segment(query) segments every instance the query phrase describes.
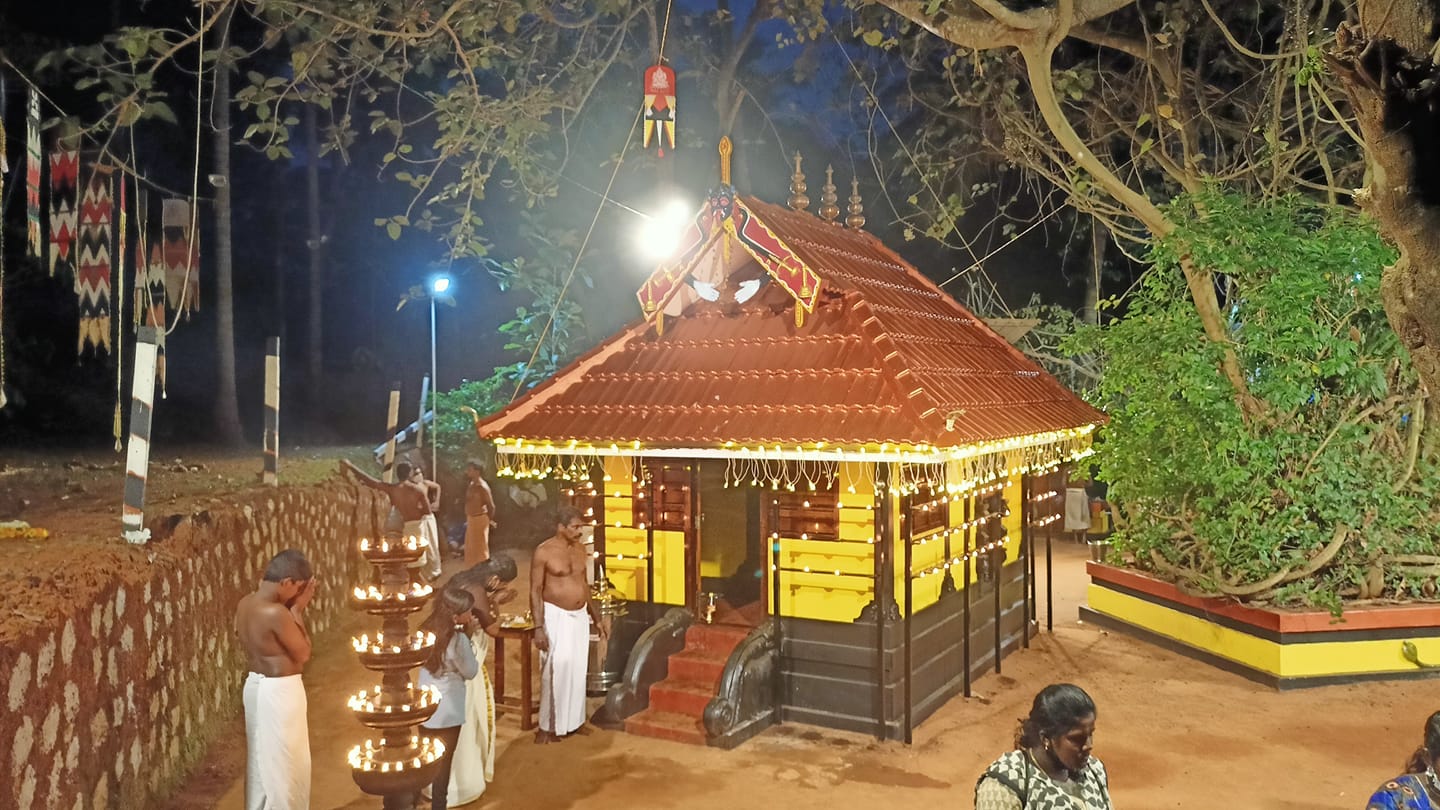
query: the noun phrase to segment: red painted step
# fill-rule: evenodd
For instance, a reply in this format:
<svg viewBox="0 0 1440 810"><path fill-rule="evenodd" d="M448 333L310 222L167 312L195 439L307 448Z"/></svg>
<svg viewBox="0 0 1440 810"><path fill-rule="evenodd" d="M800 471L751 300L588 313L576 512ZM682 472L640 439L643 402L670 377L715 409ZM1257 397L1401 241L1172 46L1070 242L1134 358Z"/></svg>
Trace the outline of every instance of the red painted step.
<svg viewBox="0 0 1440 810"><path fill-rule="evenodd" d="M701 718L706 707L715 694L715 685L699 684L692 682L667 679L653 685L650 690L650 707L658 711L685 714L696 719Z"/></svg>
<svg viewBox="0 0 1440 810"><path fill-rule="evenodd" d="M749 628L742 627L715 625L692 624L686 631L686 650L702 650L727 657L750 632Z"/></svg>
<svg viewBox="0 0 1440 810"><path fill-rule="evenodd" d="M704 650L686 650L670 656L668 673L669 679L717 685L723 671L727 658Z"/></svg>
<svg viewBox="0 0 1440 810"><path fill-rule="evenodd" d="M629 733L694 744L706 744L707 737L702 720L705 708L714 697L728 657L750 632L747 627L694 624L687 629L684 649L669 658L666 678L652 685L649 692L649 708L626 720L626 729Z"/></svg>
<svg viewBox="0 0 1440 810"><path fill-rule="evenodd" d="M628 733L696 745L706 745L707 735L700 720L684 714L660 712L652 708L637 714L626 720L626 729Z"/></svg>

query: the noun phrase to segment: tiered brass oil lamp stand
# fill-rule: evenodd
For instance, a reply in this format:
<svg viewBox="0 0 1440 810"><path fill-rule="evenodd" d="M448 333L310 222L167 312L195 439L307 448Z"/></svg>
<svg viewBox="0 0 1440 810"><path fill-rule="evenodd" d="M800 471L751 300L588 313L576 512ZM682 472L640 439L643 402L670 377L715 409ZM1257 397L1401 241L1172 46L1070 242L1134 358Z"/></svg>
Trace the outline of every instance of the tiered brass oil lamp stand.
<svg viewBox="0 0 1440 810"><path fill-rule="evenodd" d="M408 617L423 608L432 598L432 587L411 581L408 565L421 559L425 549L415 537L360 541L361 554L379 570L379 584L355 587L351 593L351 606L382 619L382 632L354 637L351 642L363 667L381 674L381 684L351 696L347 704L362 724L381 731L379 740L367 739L348 753L354 781L367 794L382 796L384 810L412 810L416 793L435 778L444 749L443 742L424 735L418 726L436 712L439 694L433 687L417 688L409 672L427 659L436 641L433 633L410 631Z"/></svg>

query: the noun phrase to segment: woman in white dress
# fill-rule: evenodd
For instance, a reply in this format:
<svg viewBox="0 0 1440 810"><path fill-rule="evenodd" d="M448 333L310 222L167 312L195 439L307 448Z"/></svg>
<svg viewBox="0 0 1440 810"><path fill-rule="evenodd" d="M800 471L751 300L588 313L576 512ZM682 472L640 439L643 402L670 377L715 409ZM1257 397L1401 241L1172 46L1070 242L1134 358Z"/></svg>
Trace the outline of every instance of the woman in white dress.
<svg viewBox="0 0 1440 810"><path fill-rule="evenodd" d="M493 683L485 662L490 650L491 640L500 631L498 606L514 598L514 591L506 587L517 575L514 559L498 553L489 559L455 574L447 586L463 588L473 596L476 621L469 639L481 668L478 676L466 682L466 712L454 753L448 792L450 806L457 806L474 802L482 796L494 775L495 745L495 705Z"/></svg>

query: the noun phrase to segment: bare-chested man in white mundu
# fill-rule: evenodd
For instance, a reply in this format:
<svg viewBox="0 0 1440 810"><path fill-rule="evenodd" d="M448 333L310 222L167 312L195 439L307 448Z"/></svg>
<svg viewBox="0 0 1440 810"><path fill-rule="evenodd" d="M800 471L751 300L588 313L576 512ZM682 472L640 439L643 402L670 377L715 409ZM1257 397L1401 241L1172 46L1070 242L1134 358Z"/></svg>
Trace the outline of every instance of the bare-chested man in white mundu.
<svg viewBox="0 0 1440 810"><path fill-rule="evenodd" d="M299 551L291 549L280 552L268 563L257 591L242 598L237 606L235 629L247 653L249 672L243 692L247 745L245 810L309 810L311 765L307 720L307 703L301 672L311 653L311 641L303 622L304 612L317 588L311 565Z"/></svg>
<svg viewBox="0 0 1440 810"><path fill-rule="evenodd" d="M542 652L541 697L537 743L549 743L560 739L580 729L584 723L590 623L592 616L603 639L609 632L590 597L585 567L590 563L582 541L582 531L588 524L578 509L566 506L558 511L556 534L539 545L533 556L531 574L531 605L535 623L535 644Z"/></svg>

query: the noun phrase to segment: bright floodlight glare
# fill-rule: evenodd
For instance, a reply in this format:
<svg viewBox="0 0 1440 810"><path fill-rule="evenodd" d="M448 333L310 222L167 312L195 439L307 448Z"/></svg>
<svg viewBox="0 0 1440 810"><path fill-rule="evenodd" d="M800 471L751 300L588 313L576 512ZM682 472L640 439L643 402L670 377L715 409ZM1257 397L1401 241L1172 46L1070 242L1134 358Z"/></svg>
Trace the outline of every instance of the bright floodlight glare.
<svg viewBox="0 0 1440 810"><path fill-rule="evenodd" d="M450 279L444 275L433 279L431 284L432 290L435 294L441 294L446 293L450 285Z"/></svg>
<svg viewBox="0 0 1440 810"><path fill-rule="evenodd" d="M676 250L685 227L692 215L689 205L682 200L672 200L656 215L648 217L639 227L636 237L637 247L646 260L657 261L670 257Z"/></svg>
<svg viewBox="0 0 1440 810"><path fill-rule="evenodd" d="M666 207L662 219L666 222L674 226L678 229L682 227L688 222L691 217L692 213L691 207L685 201L679 200L672 200Z"/></svg>

